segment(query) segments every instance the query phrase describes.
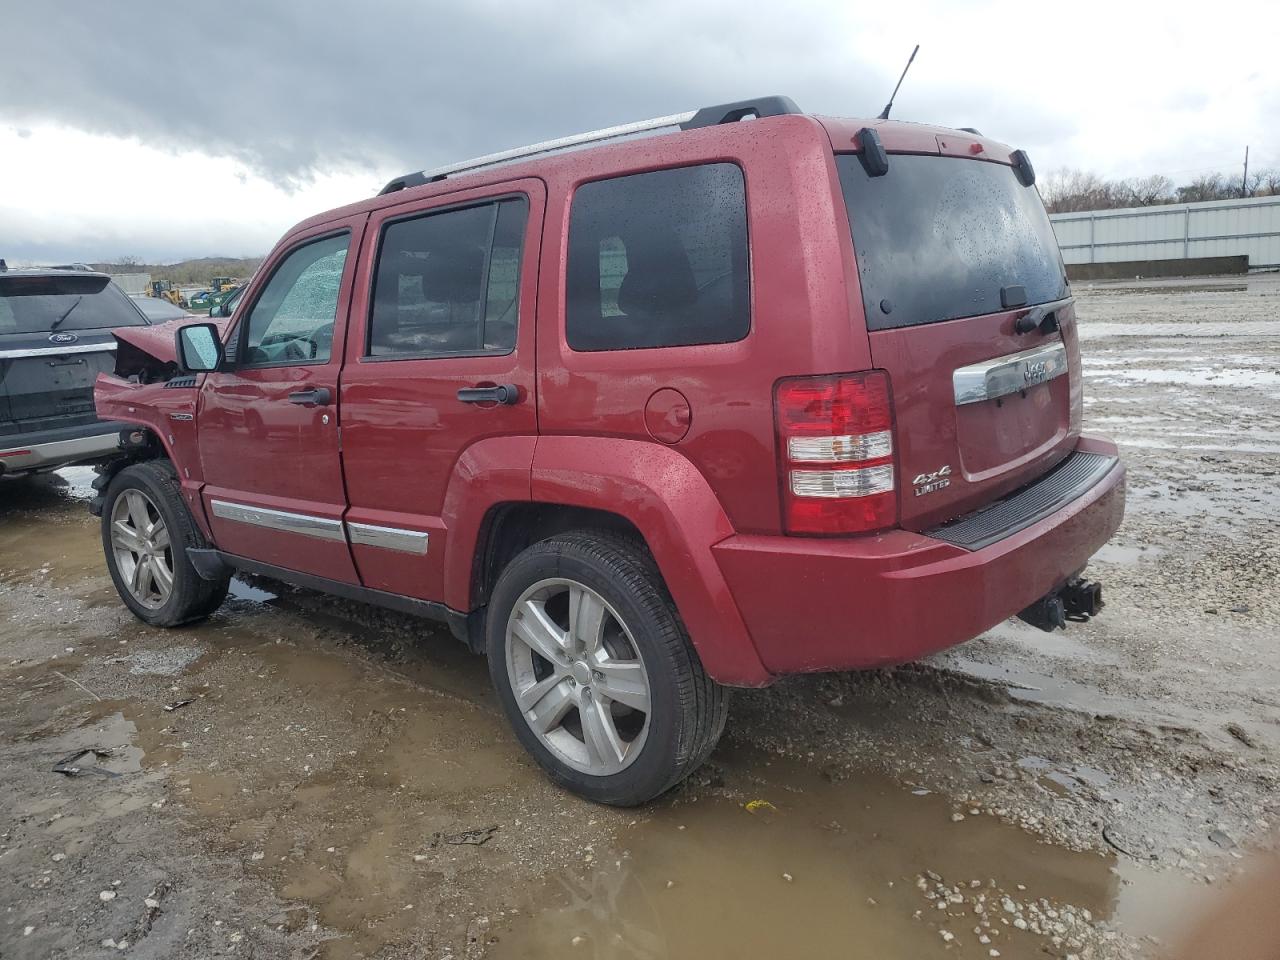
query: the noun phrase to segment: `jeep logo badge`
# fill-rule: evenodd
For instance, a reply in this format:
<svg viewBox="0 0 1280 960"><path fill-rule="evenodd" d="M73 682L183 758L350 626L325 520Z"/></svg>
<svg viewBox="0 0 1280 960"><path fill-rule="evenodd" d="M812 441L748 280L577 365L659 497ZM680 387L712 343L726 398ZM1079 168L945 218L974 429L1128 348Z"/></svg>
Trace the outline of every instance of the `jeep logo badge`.
<svg viewBox="0 0 1280 960"><path fill-rule="evenodd" d="M72 333L52 333L48 338L49 342L56 344L70 344L78 341L78 336Z"/></svg>
<svg viewBox="0 0 1280 960"><path fill-rule="evenodd" d="M1024 370L1024 379L1027 384L1036 384L1041 382L1045 379L1048 369L1047 362L1042 360L1034 362L1028 362Z"/></svg>

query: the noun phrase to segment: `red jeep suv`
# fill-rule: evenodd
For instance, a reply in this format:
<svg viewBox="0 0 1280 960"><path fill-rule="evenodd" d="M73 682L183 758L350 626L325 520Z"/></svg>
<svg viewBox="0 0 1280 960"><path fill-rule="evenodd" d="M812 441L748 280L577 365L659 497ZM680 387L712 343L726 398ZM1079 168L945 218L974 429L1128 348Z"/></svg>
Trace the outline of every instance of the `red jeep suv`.
<svg viewBox="0 0 1280 960"><path fill-rule="evenodd" d="M1047 629L1097 612L1100 592L1078 575L1123 517L1124 471L1111 442L1081 435L1081 376L1075 313L1062 261L1026 156L971 131L806 116L786 97L718 106L498 154L394 180L377 197L310 218L284 236L224 323L118 331L117 373L97 380L98 415L134 425L121 435L122 457L102 473L97 500L107 565L123 600L142 621L167 627L210 615L224 598L232 571L247 571L441 620L482 653L517 737L554 779L586 797L619 805L641 803L679 782L708 757L726 721L726 687L766 685L783 674L895 665L970 639L1015 613Z"/></svg>

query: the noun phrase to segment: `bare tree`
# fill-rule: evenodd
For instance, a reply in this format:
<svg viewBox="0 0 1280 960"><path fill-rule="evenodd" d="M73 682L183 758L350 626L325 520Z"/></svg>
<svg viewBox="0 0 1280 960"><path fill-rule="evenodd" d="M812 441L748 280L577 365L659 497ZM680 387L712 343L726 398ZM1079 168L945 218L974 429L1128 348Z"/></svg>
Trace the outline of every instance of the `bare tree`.
<svg viewBox="0 0 1280 960"><path fill-rule="evenodd" d="M1050 172L1041 180L1040 191L1049 213L1072 212L1105 209L1115 206L1112 186L1096 174L1073 169L1062 168Z"/></svg>
<svg viewBox="0 0 1280 960"><path fill-rule="evenodd" d="M1201 174L1189 183L1176 189L1179 202L1199 202L1226 199L1236 195L1236 188L1219 173Z"/></svg>
<svg viewBox="0 0 1280 960"><path fill-rule="evenodd" d="M1170 178L1157 174L1144 177L1124 180L1117 183L1115 193L1124 206L1149 206L1173 202L1174 192L1174 183Z"/></svg>
<svg viewBox="0 0 1280 960"><path fill-rule="evenodd" d="M1280 195L1280 169L1272 168L1257 171L1257 185L1254 195L1271 196Z"/></svg>

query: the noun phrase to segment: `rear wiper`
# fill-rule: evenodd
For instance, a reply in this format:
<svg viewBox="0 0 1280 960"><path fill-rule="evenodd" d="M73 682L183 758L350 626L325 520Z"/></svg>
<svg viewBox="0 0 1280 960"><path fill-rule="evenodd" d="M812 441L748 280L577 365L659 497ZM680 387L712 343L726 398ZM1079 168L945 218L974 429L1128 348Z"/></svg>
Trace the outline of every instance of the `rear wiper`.
<svg viewBox="0 0 1280 960"><path fill-rule="evenodd" d="M79 295L69 308L56 319L49 327L50 332L54 331L76 308L83 299L83 295Z"/></svg>
<svg viewBox="0 0 1280 960"><path fill-rule="evenodd" d="M1022 316L1015 323L1014 329L1017 334L1026 334L1038 329L1043 333L1050 334L1060 328L1056 316L1058 310L1074 302L1073 296L1061 299L1038 305Z"/></svg>

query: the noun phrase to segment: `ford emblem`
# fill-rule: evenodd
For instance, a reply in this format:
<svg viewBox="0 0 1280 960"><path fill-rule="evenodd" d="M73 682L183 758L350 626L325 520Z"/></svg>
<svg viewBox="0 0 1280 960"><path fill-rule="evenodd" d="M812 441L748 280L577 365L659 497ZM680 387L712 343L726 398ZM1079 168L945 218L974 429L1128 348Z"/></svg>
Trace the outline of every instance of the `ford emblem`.
<svg viewBox="0 0 1280 960"><path fill-rule="evenodd" d="M49 342L56 344L68 344L78 342L78 336L72 333L52 333L48 338Z"/></svg>

